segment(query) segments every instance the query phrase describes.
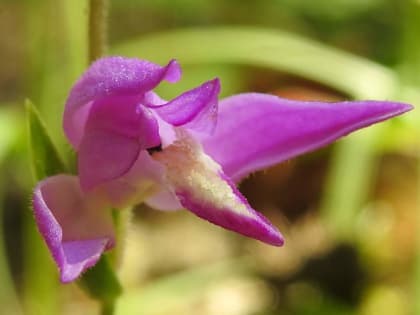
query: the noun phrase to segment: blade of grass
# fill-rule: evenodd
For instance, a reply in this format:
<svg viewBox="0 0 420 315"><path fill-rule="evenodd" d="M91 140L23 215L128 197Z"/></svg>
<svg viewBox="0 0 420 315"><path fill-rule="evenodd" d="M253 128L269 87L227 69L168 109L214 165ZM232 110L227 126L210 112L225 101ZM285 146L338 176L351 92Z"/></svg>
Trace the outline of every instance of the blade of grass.
<svg viewBox="0 0 420 315"><path fill-rule="evenodd" d="M259 66L289 73L322 83L337 90L356 98L369 98L381 95L392 96L397 87L397 79L394 73L385 67L365 59L321 44L312 40L296 35L276 30L246 27L217 27L215 28L201 28L182 30L178 30L154 34L131 40L115 45L111 50L112 54L119 54L129 56L135 56L163 63L172 58L177 58L181 64L234 64Z"/></svg>
<svg viewBox="0 0 420 315"><path fill-rule="evenodd" d="M357 133L338 143L334 148L331 161L328 175L321 204L321 212L328 227L335 237L341 240L352 241L353 235L354 224L357 214L366 200L376 171L376 156L375 143L384 129L383 125Z"/></svg>
<svg viewBox="0 0 420 315"><path fill-rule="evenodd" d="M86 32L87 10L87 0L42 1L25 0L23 9L25 13L25 41L27 56L25 65L27 94L38 104L49 131L60 148L64 146L64 137L61 131L61 114L65 98L70 85L83 69L87 61L87 37ZM34 224L33 216L30 211L22 211L24 224L24 292L25 314L58 314L58 302L59 294L56 268ZM56 151L47 146L43 149L45 154L53 153L48 158L53 161L52 165L39 165L35 167L36 175L39 178L56 173L60 170L62 162L57 159ZM40 125L34 124L35 128L39 129Z"/></svg>
<svg viewBox="0 0 420 315"><path fill-rule="evenodd" d="M27 211L24 218L25 230L25 260L26 264L24 272L25 276L25 312L29 314L57 314L57 290L58 282L54 266L47 250L34 224L33 216ZM46 127L37 110L28 99L25 104L27 116L27 125L31 163L35 182L43 178L60 173L66 173L67 169L49 135L48 134Z"/></svg>
<svg viewBox="0 0 420 315"><path fill-rule="evenodd" d="M15 290L15 286L14 286L7 260L4 240L3 217L4 206L3 199L3 187L0 187L0 265L0 278L2 281L0 288L0 305L2 305L2 310L5 314L18 315L22 313ZM16 113L6 109L2 103L0 114L0 165L3 167L4 160L18 140L18 138L20 131L21 122ZM0 186L3 186L4 182L0 182Z"/></svg>
<svg viewBox="0 0 420 315"><path fill-rule="evenodd" d="M61 173L67 173L67 169L57 149L47 131L45 124L41 119L39 112L29 100L26 100L25 105L27 116L29 147L31 159L31 163L35 180L37 181L49 176Z"/></svg>

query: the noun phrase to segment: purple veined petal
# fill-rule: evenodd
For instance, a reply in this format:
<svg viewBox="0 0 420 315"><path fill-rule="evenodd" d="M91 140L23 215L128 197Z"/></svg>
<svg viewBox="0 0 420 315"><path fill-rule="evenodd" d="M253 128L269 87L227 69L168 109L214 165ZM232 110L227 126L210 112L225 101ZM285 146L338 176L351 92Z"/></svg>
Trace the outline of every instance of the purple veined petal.
<svg viewBox="0 0 420 315"><path fill-rule="evenodd" d="M91 65L73 87L66 102L63 120L63 125L66 136L74 148L78 148L84 133L84 128L92 101L111 96L125 95L126 96L140 96L154 88L163 80L173 83L179 80L181 75L181 70L177 62L173 60L163 67L148 61L133 58L113 57L107 57L98 60Z"/></svg>
<svg viewBox="0 0 420 315"><path fill-rule="evenodd" d="M150 110L139 104L136 97L119 96L117 97L110 97L96 101L93 104L87 121L84 135L78 151L78 163L79 175L82 188L86 191L107 181L115 179L123 175L131 169L141 150L160 145L159 127L157 122Z"/></svg>
<svg viewBox="0 0 420 315"><path fill-rule="evenodd" d="M219 111L218 124L213 135L208 137L202 137L201 141L205 151L222 166L225 173L236 181L254 171L262 169L326 145L356 130L401 114L413 108L409 105L397 102L377 101L362 101L333 103L298 101L289 100L270 95L254 93L233 96L223 100L219 104Z"/></svg>
<svg viewBox="0 0 420 315"><path fill-rule="evenodd" d="M38 183L33 193L33 210L38 228L48 247L59 269L61 282L65 283L73 281L84 271L96 263L104 251L114 246L114 234L111 213L98 195L84 195L80 189L78 178L74 176L61 174L46 179Z"/></svg>
<svg viewBox="0 0 420 315"><path fill-rule="evenodd" d="M210 222L225 228L272 245L281 246L284 241L282 235L268 220L254 210L236 188L232 182L224 175L220 166L204 153L199 143L186 133L178 133L178 140L161 152L156 152L152 157L166 167L166 182L175 193L181 205L196 215Z"/></svg>
<svg viewBox="0 0 420 315"><path fill-rule="evenodd" d="M162 104L160 99L151 93L149 96L154 96L154 98L150 97L148 102L153 101L158 103L149 103L148 106L154 110L163 120L174 126L181 126L198 132L211 133L214 129L217 119L217 111L218 95L220 91L220 81L216 78L182 94L169 102L165 104Z"/></svg>

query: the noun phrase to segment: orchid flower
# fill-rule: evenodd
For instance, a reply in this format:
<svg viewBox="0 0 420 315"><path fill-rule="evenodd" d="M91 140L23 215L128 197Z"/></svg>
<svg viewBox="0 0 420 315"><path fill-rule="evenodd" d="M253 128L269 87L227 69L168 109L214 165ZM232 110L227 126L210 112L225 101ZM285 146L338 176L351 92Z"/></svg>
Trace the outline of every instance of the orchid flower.
<svg viewBox="0 0 420 315"><path fill-rule="evenodd" d="M385 101L364 101L333 103L292 101L266 94L248 93L231 96L218 102L220 84L218 79L211 80L169 101L163 100L152 90L164 80L173 83L180 79L181 71L177 61L171 61L163 67L148 61L118 57L107 57L94 62L72 88L65 106L63 125L68 140L78 155L78 175L59 174L43 180L36 186L33 197L33 207L38 227L59 269L62 283L73 281L85 270L96 263L104 251L114 247L115 239L110 209L127 207L144 202L154 208L164 210L187 209L199 217L222 227L275 246L283 245L283 236L266 218L252 208L235 184L249 174L326 145L351 132L410 110L411 105Z"/></svg>

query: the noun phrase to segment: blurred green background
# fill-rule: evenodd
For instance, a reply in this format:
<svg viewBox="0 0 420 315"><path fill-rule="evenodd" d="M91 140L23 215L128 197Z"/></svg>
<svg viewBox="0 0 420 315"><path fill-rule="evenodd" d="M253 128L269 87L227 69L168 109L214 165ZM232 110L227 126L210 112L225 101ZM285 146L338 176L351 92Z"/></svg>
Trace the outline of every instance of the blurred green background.
<svg viewBox="0 0 420 315"><path fill-rule="evenodd" d="M117 314L180 315L307 315L326 314L391 315L420 314L420 113L418 108L407 115L348 137L334 145L256 174L241 183L240 188L252 205L276 224L287 238L283 248L272 247L234 234L209 224L186 212L163 213L142 207L135 209L125 238L120 246L123 252L118 273L125 290L117 305ZM168 98L215 76L222 78L222 96L245 91L259 91L297 99L338 100L347 99L390 99L420 104L420 2L416 0L142 0L111 0L108 23L109 53L145 58L162 64L176 57L183 67L184 75L180 84L160 86L159 93ZM0 227L0 300L1 314L96 314L99 306L74 284L60 286L56 269L37 232L29 206L33 181L28 155L24 105L24 98L30 98L41 111L53 140L70 161L71 153L61 130L61 114L69 88L87 66L87 22L88 0L1 0L0 5Z"/></svg>

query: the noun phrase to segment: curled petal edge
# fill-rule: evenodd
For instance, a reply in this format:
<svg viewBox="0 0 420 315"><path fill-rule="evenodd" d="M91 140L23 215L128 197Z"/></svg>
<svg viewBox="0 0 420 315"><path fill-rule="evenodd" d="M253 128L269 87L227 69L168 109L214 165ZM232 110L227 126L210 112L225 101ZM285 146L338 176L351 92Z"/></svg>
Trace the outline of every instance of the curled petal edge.
<svg viewBox="0 0 420 315"><path fill-rule="evenodd" d="M218 100L218 96L220 92L220 81L216 78L184 93L172 100L164 104L159 101L158 105L151 104L147 105L154 110L164 121L174 126L182 126L185 128L199 132L212 133L216 125L218 109L217 110Z"/></svg>
<svg viewBox="0 0 420 315"><path fill-rule="evenodd" d="M41 235L46 243L52 256L60 271L60 282L65 283L73 281L80 276L82 272L96 264L103 252L114 246L114 238L111 215L106 213L102 205L93 200L91 201L85 200L78 183L77 177L61 174L46 179L38 183L33 194L33 208L36 222ZM80 209L72 207L80 206Z"/></svg>

